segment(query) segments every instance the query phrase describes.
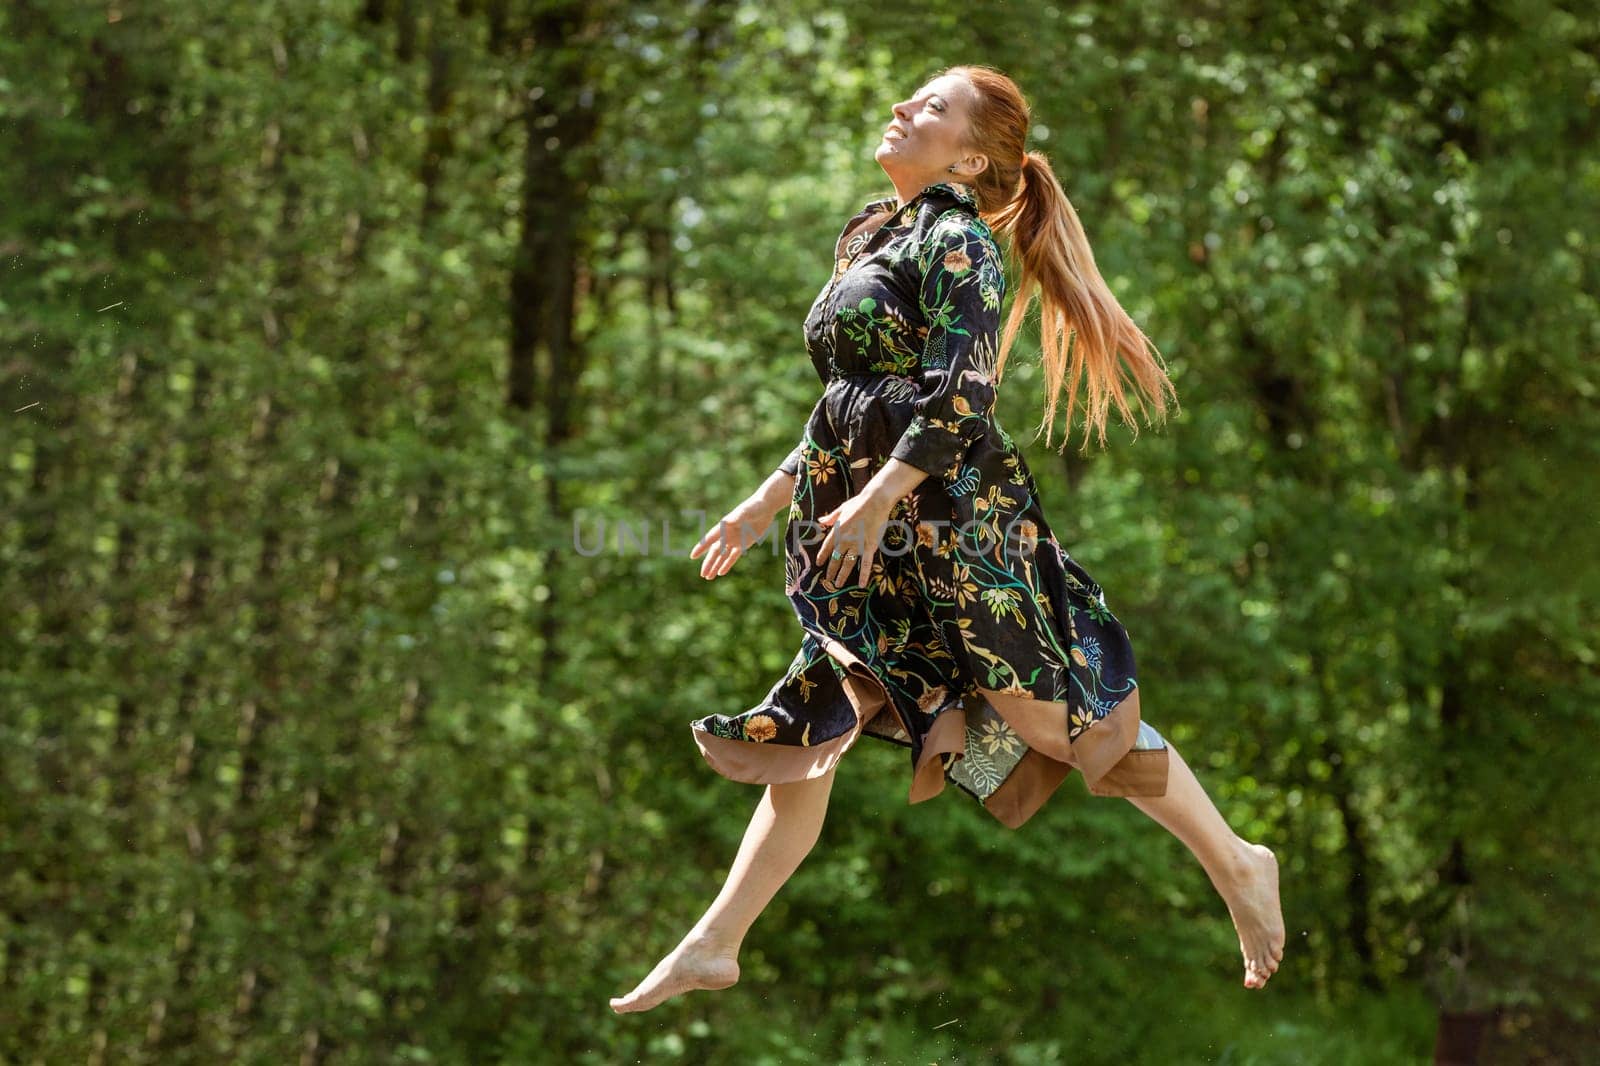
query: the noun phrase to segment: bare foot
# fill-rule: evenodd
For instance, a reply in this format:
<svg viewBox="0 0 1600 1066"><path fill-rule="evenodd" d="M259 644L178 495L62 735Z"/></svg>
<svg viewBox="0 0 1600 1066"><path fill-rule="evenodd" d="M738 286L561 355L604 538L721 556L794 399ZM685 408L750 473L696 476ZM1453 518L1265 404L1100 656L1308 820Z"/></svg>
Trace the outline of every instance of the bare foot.
<svg viewBox="0 0 1600 1066"><path fill-rule="evenodd" d="M1285 939L1285 930L1279 895L1278 863L1273 852L1263 845L1244 844L1237 868L1223 894L1238 933L1245 968L1244 987L1261 989L1282 962Z"/></svg>
<svg viewBox="0 0 1600 1066"><path fill-rule="evenodd" d="M627 995L610 999L610 1006L618 1013L645 1011L678 994L697 989L713 990L726 988L737 982L740 973L735 954L701 941L686 939L656 965L654 969Z"/></svg>

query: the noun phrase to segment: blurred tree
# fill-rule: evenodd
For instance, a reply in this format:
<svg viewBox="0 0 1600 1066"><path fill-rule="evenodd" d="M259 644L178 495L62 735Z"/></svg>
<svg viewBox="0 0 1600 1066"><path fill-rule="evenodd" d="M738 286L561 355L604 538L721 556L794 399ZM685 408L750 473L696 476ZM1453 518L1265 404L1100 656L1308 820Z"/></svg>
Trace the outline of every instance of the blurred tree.
<svg viewBox="0 0 1600 1066"><path fill-rule="evenodd" d="M135 7L17 2L0 11L0 393L0 1013L0 1061L1173 1062L1591 1061L1600 958L1587 889L1600 867L1590 743L1596 738L1596 404L1599 50L1591 21L1561 4L1408 6L922 5L696 3L167 0ZM1279 850L1291 936L1285 966L1264 996L1239 993L1232 931L1197 865L1133 810L1069 789L1017 834L958 795L907 807L902 752L869 742L850 754L821 846L755 929L737 988L621 1020L603 1006L673 944L715 891L758 795L708 771L687 734L692 716L753 703L788 663L798 639L774 560L758 552L709 586L686 550L784 456L818 389L798 333L841 219L888 188L871 152L891 103L945 65L990 62L1014 76L1034 103L1032 140L1064 179L1113 288L1166 352L1184 409L1163 431L1124 435L1104 454L1029 448L1050 514L1134 637L1151 719L1184 751L1240 831ZM1029 426L1043 409L1038 365L1020 350L1001 402L1005 425Z"/></svg>

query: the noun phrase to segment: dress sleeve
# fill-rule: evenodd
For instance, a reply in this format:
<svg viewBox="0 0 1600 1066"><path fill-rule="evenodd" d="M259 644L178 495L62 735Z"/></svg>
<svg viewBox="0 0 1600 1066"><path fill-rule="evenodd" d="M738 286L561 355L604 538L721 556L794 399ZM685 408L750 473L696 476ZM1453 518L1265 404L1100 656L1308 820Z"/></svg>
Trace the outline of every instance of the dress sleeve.
<svg viewBox="0 0 1600 1066"><path fill-rule="evenodd" d="M914 416L890 455L935 477L953 471L972 445L984 435L996 397L994 380L1000 313L1005 281L1003 261L987 225L959 211L936 223L918 260L921 276L919 301L927 326Z"/></svg>
<svg viewBox="0 0 1600 1066"><path fill-rule="evenodd" d="M798 476L803 461L804 445L803 439L785 459L778 468L779 472L792 476Z"/></svg>

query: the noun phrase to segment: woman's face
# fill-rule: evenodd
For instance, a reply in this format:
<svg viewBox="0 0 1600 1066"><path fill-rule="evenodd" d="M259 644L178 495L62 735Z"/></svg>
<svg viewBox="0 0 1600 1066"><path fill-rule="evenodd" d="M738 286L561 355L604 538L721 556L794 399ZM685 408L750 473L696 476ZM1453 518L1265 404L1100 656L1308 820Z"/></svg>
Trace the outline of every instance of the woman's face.
<svg viewBox="0 0 1600 1066"><path fill-rule="evenodd" d="M968 130L968 117L975 95L970 83L960 75L952 74L936 78L922 86L909 98L893 105L893 115L875 152L875 158L898 188L921 188L940 181L970 182L982 168L983 156L968 156L963 146ZM959 165L956 174L947 170L952 165Z"/></svg>

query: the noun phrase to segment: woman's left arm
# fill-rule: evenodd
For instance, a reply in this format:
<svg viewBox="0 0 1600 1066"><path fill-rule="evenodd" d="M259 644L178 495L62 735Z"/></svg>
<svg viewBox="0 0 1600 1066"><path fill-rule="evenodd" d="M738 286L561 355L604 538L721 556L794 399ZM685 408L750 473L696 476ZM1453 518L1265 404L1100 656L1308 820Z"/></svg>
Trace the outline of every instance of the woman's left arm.
<svg viewBox="0 0 1600 1066"><path fill-rule="evenodd" d="M921 257L920 307L929 326L921 359L922 373L912 419L884 465L859 493L818 521L831 528L818 552L827 580L837 584L855 568L864 585L883 530L896 503L930 476L952 476L969 450L985 434L996 396L994 377L1000 312L1004 287L1003 261L987 226L964 212L953 212L935 226Z"/></svg>
<svg viewBox="0 0 1600 1066"><path fill-rule="evenodd" d="M922 376L915 405L915 415L890 455L933 476L952 476L970 449L985 434L996 399L995 377L1001 308L1005 282L1002 258L987 224L959 209L948 214L935 225L921 259L920 305L928 328L921 360Z"/></svg>
<svg viewBox="0 0 1600 1066"><path fill-rule="evenodd" d="M865 585L871 572L871 567L895 504L929 476L926 472L895 458L890 458L859 492L817 521L829 530L818 550L817 558L828 581L837 587L855 569L857 583Z"/></svg>

